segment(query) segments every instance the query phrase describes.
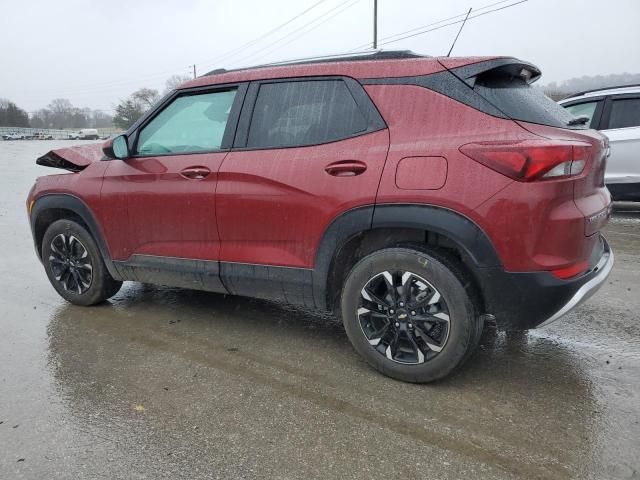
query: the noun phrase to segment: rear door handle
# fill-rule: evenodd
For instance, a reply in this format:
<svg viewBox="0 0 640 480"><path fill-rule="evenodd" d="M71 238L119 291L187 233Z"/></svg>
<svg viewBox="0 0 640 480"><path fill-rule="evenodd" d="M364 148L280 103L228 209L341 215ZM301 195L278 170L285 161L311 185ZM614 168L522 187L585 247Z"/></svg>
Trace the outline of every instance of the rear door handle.
<svg viewBox="0 0 640 480"><path fill-rule="evenodd" d="M334 162L326 166L325 170L329 175L341 177L344 176L354 176L359 175L365 172L367 168L366 164L362 162L354 160L346 160Z"/></svg>
<svg viewBox="0 0 640 480"><path fill-rule="evenodd" d="M188 167L182 170L180 173L184 178L195 180L201 180L207 177L211 172L209 168L202 166L191 166L193 167Z"/></svg>

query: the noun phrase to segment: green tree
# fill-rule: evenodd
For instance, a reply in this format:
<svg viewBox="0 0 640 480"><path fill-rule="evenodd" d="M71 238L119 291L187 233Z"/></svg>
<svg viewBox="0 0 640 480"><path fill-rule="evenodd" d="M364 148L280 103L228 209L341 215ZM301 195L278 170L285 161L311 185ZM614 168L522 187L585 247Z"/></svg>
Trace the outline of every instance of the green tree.
<svg viewBox="0 0 640 480"><path fill-rule="evenodd" d="M12 102L6 99L0 99L0 126L19 127L29 127L29 117L26 111L25 111Z"/></svg>
<svg viewBox="0 0 640 480"><path fill-rule="evenodd" d="M146 88L142 88L133 93L130 97L121 101L115 108L115 114L113 118L113 124L118 127L126 130L159 100L159 94L157 90Z"/></svg>

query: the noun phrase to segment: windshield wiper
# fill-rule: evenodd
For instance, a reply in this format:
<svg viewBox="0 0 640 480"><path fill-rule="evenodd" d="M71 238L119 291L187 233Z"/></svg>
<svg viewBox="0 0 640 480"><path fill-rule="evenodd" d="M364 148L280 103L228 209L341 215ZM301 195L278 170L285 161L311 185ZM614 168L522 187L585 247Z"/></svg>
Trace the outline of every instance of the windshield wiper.
<svg viewBox="0 0 640 480"><path fill-rule="evenodd" d="M573 119L568 122L567 123L568 126L583 125L587 123L590 119L589 117L585 115L581 115Z"/></svg>

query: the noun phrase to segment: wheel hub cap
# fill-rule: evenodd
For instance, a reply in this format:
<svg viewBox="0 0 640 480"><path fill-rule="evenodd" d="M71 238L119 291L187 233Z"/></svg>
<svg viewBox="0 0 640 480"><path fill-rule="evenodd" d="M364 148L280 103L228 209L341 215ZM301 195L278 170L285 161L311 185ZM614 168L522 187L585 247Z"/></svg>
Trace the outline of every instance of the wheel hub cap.
<svg viewBox="0 0 640 480"><path fill-rule="evenodd" d="M65 290L78 294L86 292L91 287L93 270L91 259L85 246L73 235L58 234L51 241L50 248L49 263L54 276L55 280L59 282Z"/></svg>
<svg viewBox="0 0 640 480"><path fill-rule="evenodd" d="M450 326L449 310L443 298L437 289L422 277L412 272L398 270L382 272L370 278L361 291L357 309L357 315L362 332L376 351L390 360L405 364L419 364L431 360L443 349L448 339Z"/></svg>

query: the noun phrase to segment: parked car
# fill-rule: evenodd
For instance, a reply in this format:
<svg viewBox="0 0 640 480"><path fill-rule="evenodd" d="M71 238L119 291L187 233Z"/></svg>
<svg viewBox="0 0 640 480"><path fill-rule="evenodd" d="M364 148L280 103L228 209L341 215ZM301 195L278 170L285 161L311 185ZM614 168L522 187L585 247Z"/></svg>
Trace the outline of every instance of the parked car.
<svg viewBox="0 0 640 480"><path fill-rule="evenodd" d="M53 135L47 133L41 132L37 132L39 133L34 134L32 138L38 140L49 140L53 139Z"/></svg>
<svg viewBox="0 0 640 480"><path fill-rule="evenodd" d="M485 322L492 319L501 329L531 329L557 320L599 289L613 266L613 253L600 232L610 217L610 197L603 180L607 140L530 85L541 75L533 64L512 58L430 58L407 52L379 52L368 55L320 59L209 74L183 85L158 104L124 134L102 144L54 150L36 160L37 164L66 169L74 173L38 178L28 197L28 208L36 249L50 282L62 297L77 305L93 305L109 299L128 280L269 299L334 312L340 315L352 344L368 363L386 375L411 382L429 382L446 376L463 363L476 348Z"/></svg>
<svg viewBox="0 0 640 480"><path fill-rule="evenodd" d="M605 182L614 200L623 200L640 201L640 85L593 90L579 93L558 102L575 116L584 116L588 125L592 128L599 130L607 136L610 142L611 154L608 160L605 175Z"/></svg>
<svg viewBox="0 0 640 480"><path fill-rule="evenodd" d="M12 133L4 134L2 139L7 140L23 140L26 138L24 134L17 133L15 132L10 132Z"/></svg>

